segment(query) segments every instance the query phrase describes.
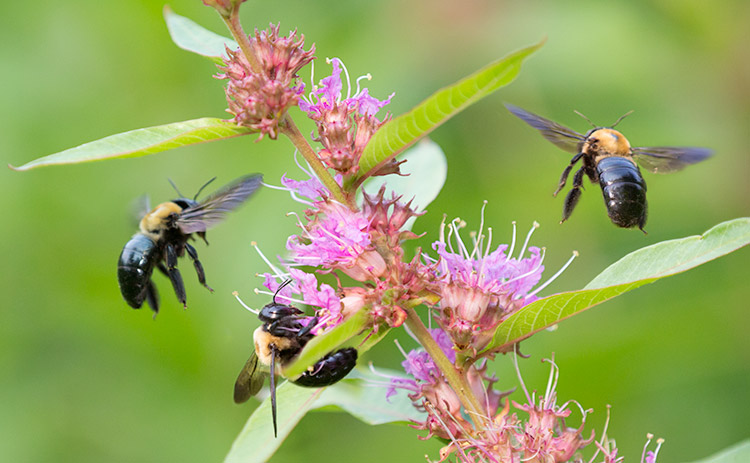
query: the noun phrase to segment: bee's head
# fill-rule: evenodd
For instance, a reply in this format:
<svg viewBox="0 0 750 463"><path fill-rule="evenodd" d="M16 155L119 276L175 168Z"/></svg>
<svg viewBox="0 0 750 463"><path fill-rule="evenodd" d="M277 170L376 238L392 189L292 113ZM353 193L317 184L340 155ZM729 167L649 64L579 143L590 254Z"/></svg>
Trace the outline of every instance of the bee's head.
<svg viewBox="0 0 750 463"><path fill-rule="evenodd" d="M171 201L176 204L184 210L191 207L197 206L199 203L196 201L192 199L184 198L178 198Z"/></svg>
<svg viewBox="0 0 750 463"><path fill-rule="evenodd" d="M263 307L258 314L260 321L264 323L268 323L291 316L300 315L304 313L302 310L290 305L285 305L280 303L272 302Z"/></svg>
<svg viewBox="0 0 750 463"><path fill-rule="evenodd" d="M609 128L598 128L590 132L587 136L585 143L585 148L592 152L599 154L607 154L625 156L630 154L631 148L629 143L622 133L616 130Z"/></svg>

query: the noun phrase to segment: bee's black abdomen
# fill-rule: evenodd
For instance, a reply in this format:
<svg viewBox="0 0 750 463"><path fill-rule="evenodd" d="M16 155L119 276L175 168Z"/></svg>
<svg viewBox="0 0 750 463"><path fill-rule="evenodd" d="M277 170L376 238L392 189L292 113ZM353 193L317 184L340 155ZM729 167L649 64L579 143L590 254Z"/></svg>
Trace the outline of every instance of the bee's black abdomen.
<svg viewBox="0 0 750 463"><path fill-rule="evenodd" d="M353 369L356 364L358 354L356 349L352 348L344 348L327 355L320 360L312 367L310 371L307 371L294 382L295 384L306 387L321 387L333 384L341 380Z"/></svg>
<svg viewBox="0 0 750 463"><path fill-rule="evenodd" d="M157 260L158 247L153 241L143 234L136 234L125 245L118 261L118 282L123 298L132 308L140 308L147 297L150 280L154 264Z"/></svg>
<svg viewBox="0 0 750 463"><path fill-rule="evenodd" d="M626 228L638 227L642 229L646 221L647 213L646 185L638 168L630 159L623 157L607 157L599 161L597 165L598 175L609 217L615 225Z"/></svg>

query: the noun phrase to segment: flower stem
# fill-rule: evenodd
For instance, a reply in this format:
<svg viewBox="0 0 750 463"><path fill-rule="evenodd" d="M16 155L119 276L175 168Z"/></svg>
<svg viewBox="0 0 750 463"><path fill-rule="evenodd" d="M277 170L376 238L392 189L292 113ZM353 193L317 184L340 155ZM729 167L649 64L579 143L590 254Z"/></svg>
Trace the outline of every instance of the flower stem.
<svg viewBox="0 0 750 463"><path fill-rule="evenodd" d="M254 73L261 73L262 69L260 63L254 53L248 36L245 34L239 19L239 9L237 6L229 17L222 16L222 18L250 65L251 69Z"/></svg>
<svg viewBox="0 0 750 463"><path fill-rule="evenodd" d="M288 114L286 114L280 125L280 131L285 134L299 151L314 171L318 178L331 193L334 199L354 209L356 206L348 200L341 188L320 160L312 147L301 133L296 125Z"/></svg>
<svg viewBox="0 0 750 463"><path fill-rule="evenodd" d="M476 424L477 420L487 416L480 403L473 393L465 375L455 368L425 326L413 308L406 308L407 318L405 323L430 356L435 364L440 370L472 419Z"/></svg>

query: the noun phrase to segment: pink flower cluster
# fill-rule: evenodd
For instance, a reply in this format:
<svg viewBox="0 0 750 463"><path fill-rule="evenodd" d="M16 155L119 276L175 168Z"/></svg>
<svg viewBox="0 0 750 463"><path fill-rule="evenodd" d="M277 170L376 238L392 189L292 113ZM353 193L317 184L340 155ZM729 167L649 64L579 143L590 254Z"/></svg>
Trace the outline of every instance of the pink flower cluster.
<svg viewBox="0 0 750 463"><path fill-rule="evenodd" d="M290 256L283 264L288 270L303 266L316 268L319 273L331 273L340 272L366 286L340 286L337 292L341 305L339 321L364 307L368 307L374 327L383 322L390 326L402 325L406 315L400 304L410 300L429 290L433 275L418 257L410 262L403 262L402 240L417 236L403 228L407 220L417 214L408 203L402 202L398 196L392 195L388 200L382 188L377 195L365 195L360 209L353 209L332 199L330 193L314 176L305 181L297 181L283 176L282 181L283 189L287 190L294 198L308 206L298 223L302 232L288 238L286 246ZM278 279L289 278L299 279L291 271L278 275Z"/></svg>
<svg viewBox="0 0 750 463"><path fill-rule="evenodd" d="M571 263L576 252L559 272L542 285L534 289L539 282L543 271L544 252L540 248L527 245L537 224L531 229L516 258L512 256L515 249L515 224L512 245L499 245L493 250L491 246L492 236L491 228L484 236L481 226L472 246L467 246L461 237L460 230L464 224L460 221L456 220L448 224L443 223L439 240L433 243L433 248L438 254L436 269L437 291L440 296L435 318L442 328L450 335L459 351L467 350L475 354L483 350L491 340L497 326L509 316L536 299L537 292L545 287Z"/></svg>
<svg viewBox="0 0 750 463"><path fill-rule="evenodd" d="M281 121L290 107L297 105L304 88L304 84L297 84L297 72L313 60L314 46L308 51L303 50L304 36L296 37L296 31L292 31L287 38L279 36L279 25L270 25L269 30L255 31L255 36L250 38L253 53L258 62L260 70L254 70L247 58L240 50L227 50L227 57L224 61L224 65L219 67L222 72L215 77L228 81L225 91L229 107L227 111L234 115L234 122L239 125L249 127L260 132L261 136L267 135L273 139L277 137Z"/></svg>
<svg viewBox="0 0 750 463"><path fill-rule="evenodd" d="M300 100L300 107L317 125L317 139L325 147L318 152L318 156L325 165L345 175L351 175L356 173L362 152L374 133L386 121L380 121L375 115L380 109L389 104L393 95L382 101L370 96L367 88L358 89L354 95L343 97L342 93L343 87L341 76L343 63L335 57L331 61L333 68L332 75L322 79L319 86L313 89L309 96Z"/></svg>

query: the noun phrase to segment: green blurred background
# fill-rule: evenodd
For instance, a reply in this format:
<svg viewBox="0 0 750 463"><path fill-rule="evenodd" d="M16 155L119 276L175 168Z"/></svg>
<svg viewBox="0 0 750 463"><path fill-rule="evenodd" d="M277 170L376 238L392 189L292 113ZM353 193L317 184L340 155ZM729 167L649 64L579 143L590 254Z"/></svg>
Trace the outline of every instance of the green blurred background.
<svg viewBox="0 0 750 463"><path fill-rule="evenodd" d="M501 2L485 0L292 1L249 2L242 7L245 29L280 21L282 32L297 27L318 49L317 79L329 73L322 58L340 56L353 76L372 73L371 94L381 97L396 91L390 110L398 116L435 91L512 50L547 37L547 45L526 63L517 81L440 127L432 137L445 149L449 164L447 186L414 230L430 234L417 243L428 247L443 215L460 216L476 227L482 200L489 200L485 217L499 239L508 241L513 219L524 234L535 220L541 223L532 243L546 247L549 276L577 249L582 257L544 293L580 288L608 265L632 250L661 241L700 233L721 221L749 214L750 4L746 1ZM154 202L173 198L167 176L190 193L215 174L222 184L248 172L262 172L272 184L285 172L298 176L288 141L254 143L250 136L136 159L45 169L23 173L0 170L0 206L3 211L0 346L0 460L32 462L221 461L253 407L234 405L231 387L249 352L256 321L229 294L238 289L253 307L268 301L252 292L265 266L248 244L256 240L269 257L283 252L284 238L297 228L287 211L300 209L285 194L267 189L209 234L210 247L198 246L214 295L200 287L184 262L189 309L178 306L164 277L156 276L164 306L155 322L147 311L133 311L121 300L115 279L115 261L134 229L128 215L131 199L148 192ZM543 390L548 369L538 361L554 352L561 371L558 396L596 410L588 422L600 431L608 404L613 405L610 432L629 461L637 461L648 431L667 439L659 462L692 461L750 436L749 249L618 298L525 342L522 349L533 358L520 363L527 386ZM17 164L114 133L196 117L225 115L223 91L211 62L174 47L163 23L161 2L150 0L110 2L43 0L1 3L0 10L2 137L3 162ZM597 186L588 186L571 221L558 226L563 199L550 196L569 157L502 108L505 100L582 131L589 125L571 112L575 108L604 126L632 108L636 111L619 126L634 145L696 145L714 148L714 159L671 176L647 175L650 205L648 235L610 225ZM423 461L425 453L436 459L439 445L417 441L418 432L399 426L366 427L347 415L318 413L306 417L273 461ZM196 0L176 0L173 10L225 35L219 16ZM390 337L364 359L396 368L401 358ZM507 357L495 361L502 389L518 384Z"/></svg>

